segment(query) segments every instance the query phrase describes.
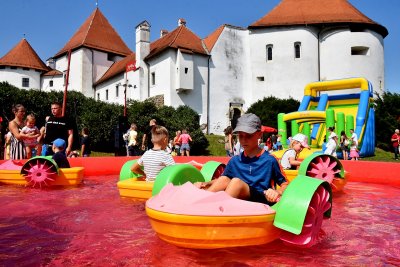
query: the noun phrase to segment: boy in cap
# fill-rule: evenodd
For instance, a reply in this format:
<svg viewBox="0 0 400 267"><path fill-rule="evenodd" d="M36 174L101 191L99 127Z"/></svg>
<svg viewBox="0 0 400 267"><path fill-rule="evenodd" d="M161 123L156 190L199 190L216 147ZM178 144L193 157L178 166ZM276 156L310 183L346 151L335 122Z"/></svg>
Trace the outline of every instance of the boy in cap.
<svg viewBox="0 0 400 267"><path fill-rule="evenodd" d="M270 205L274 204L280 198L288 183L285 177L282 173L278 162L275 157L271 155L266 151L258 146L258 139L262 136L261 127L261 120L255 115L250 113L244 115L239 118L234 132L238 133L240 143L244 150L240 155L232 157L228 163L221 177L210 182L196 183L196 186L214 192L223 190L231 196L236 198L264 203ZM279 190L274 188L276 184L281 185Z"/></svg>
<svg viewBox="0 0 400 267"><path fill-rule="evenodd" d="M307 148L310 149L310 148L307 142L307 138L304 134L298 133L292 139L290 144L290 148L283 154L281 160L281 164L284 169L297 169L298 166L300 166L301 162L297 160L300 153L303 149L303 148Z"/></svg>
<svg viewBox="0 0 400 267"><path fill-rule="evenodd" d="M66 143L63 139L57 138L59 139L54 140L52 145L52 149L54 153L52 157L52 158L57 164L59 168L70 168L70 165L64 151L66 144Z"/></svg>

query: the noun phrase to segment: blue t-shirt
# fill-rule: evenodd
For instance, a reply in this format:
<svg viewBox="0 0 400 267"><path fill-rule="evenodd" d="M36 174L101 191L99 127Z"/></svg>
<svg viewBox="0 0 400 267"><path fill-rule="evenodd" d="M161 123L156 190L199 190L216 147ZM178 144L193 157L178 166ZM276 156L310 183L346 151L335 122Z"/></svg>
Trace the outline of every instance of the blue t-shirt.
<svg viewBox="0 0 400 267"><path fill-rule="evenodd" d="M265 152L258 156L252 158L245 156L243 152L240 155L232 157L228 163L224 172L223 175L232 178L239 178L253 188L262 194L266 190L272 187L271 181L279 185L287 181L285 177L282 173L278 162L275 157L271 155L267 152Z"/></svg>

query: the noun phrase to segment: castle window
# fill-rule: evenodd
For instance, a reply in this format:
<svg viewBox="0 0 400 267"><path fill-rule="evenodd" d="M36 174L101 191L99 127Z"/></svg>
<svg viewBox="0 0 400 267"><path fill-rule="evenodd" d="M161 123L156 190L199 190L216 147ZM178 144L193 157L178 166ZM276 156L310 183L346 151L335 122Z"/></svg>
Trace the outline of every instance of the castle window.
<svg viewBox="0 0 400 267"><path fill-rule="evenodd" d="M369 47L359 46L353 46L355 47L351 47L351 55L369 55Z"/></svg>
<svg viewBox="0 0 400 267"><path fill-rule="evenodd" d="M297 59L301 58L301 42L295 42L294 44L294 48L295 58Z"/></svg>
<svg viewBox="0 0 400 267"><path fill-rule="evenodd" d="M22 78L22 87L24 87L28 88L29 86L29 78Z"/></svg>
<svg viewBox="0 0 400 267"><path fill-rule="evenodd" d="M188 72L188 68L185 68L185 74L189 73Z"/></svg>
<svg viewBox="0 0 400 267"><path fill-rule="evenodd" d="M50 80L49 83L49 87L53 87L53 80Z"/></svg>
<svg viewBox="0 0 400 267"><path fill-rule="evenodd" d="M106 89L106 100L108 100L108 89Z"/></svg>
<svg viewBox="0 0 400 267"><path fill-rule="evenodd" d="M259 81L264 81L264 76L258 76L257 79Z"/></svg>
<svg viewBox="0 0 400 267"><path fill-rule="evenodd" d="M100 93L97 93L97 100L100 100Z"/></svg>
<svg viewBox="0 0 400 267"><path fill-rule="evenodd" d="M272 54L273 46L274 45L270 44L266 46L266 57L267 61L272 61L273 56Z"/></svg>
<svg viewBox="0 0 400 267"><path fill-rule="evenodd" d="M63 79L64 83L63 86L67 85L66 84L66 79L67 71L64 71L63 74Z"/></svg>
<svg viewBox="0 0 400 267"><path fill-rule="evenodd" d="M120 97L119 96L119 85L116 85L116 98Z"/></svg>
<svg viewBox="0 0 400 267"><path fill-rule="evenodd" d="M152 72L151 75L151 85L153 85L153 87L156 83L156 79L155 72Z"/></svg>

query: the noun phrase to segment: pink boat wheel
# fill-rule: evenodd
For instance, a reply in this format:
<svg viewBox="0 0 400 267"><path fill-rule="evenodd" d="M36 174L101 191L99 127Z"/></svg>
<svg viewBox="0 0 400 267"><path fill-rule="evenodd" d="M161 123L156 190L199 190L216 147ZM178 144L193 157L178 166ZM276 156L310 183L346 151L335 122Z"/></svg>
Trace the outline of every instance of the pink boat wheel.
<svg viewBox="0 0 400 267"><path fill-rule="evenodd" d="M330 194L323 186L319 186L315 192L310 202L304 222L304 224L301 233L298 235L288 232L283 232L280 239L289 244L302 247L310 247L314 245L317 241L318 236L321 229L322 223L324 217L324 213L330 209L331 205L329 201Z"/></svg>
<svg viewBox="0 0 400 267"><path fill-rule="evenodd" d="M57 174L56 169L56 167L49 161L41 159L39 159L28 162L28 164L24 166L21 172L24 176L29 185L33 187L37 186L41 187L50 185L47 183L54 181Z"/></svg>
<svg viewBox="0 0 400 267"><path fill-rule="evenodd" d="M308 167L306 175L315 178L321 179L328 182L330 184L332 184L332 182L335 177L335 175L341 171L340 167L335 160L325 155L320 155L322 156L315 157L310 163Z"/></svg>

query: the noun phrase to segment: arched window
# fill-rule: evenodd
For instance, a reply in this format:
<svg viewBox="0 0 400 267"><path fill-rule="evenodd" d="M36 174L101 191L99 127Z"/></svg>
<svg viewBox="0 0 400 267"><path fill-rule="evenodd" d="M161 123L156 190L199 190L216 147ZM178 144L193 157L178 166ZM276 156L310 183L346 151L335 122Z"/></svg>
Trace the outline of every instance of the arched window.
<svg viewBox="0 0 400 267"><path fill-rule="evenodd" d="M297 59L301 58L301 42L295 42L294 45L295 58Z"/></svg>
<svg viewBox="0 0 400 267"><path fill-rule="evenodd" d="M273 46L274 45L270 44L266 46L266 57L267 61L272 61L273 56L272 54Z"/></svg>

